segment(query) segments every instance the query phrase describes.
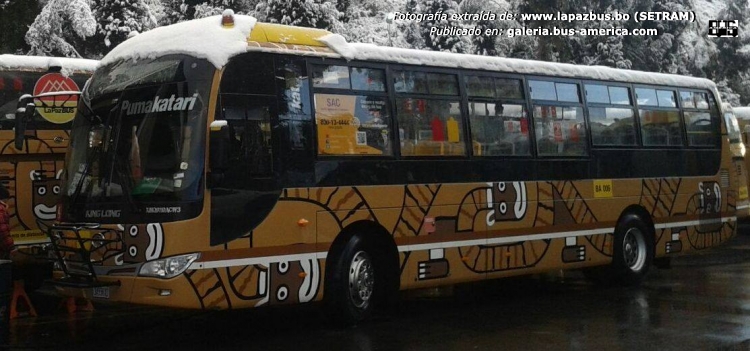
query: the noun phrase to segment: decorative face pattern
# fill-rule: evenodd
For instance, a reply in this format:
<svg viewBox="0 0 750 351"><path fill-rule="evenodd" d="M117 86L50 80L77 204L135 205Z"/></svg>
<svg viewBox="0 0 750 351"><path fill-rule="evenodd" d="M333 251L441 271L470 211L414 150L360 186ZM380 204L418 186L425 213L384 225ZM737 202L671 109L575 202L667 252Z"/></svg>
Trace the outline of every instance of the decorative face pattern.
<svg viewBox="0 0 750 351"><path fill-rule="evenodd" d="M266 295L257 305L262 305L267 303L272 305L277 304L292 304L309 302L314 298L318 291L320 280L320 266L318 260L313 258L296 261L288 261L272 262L268 264L268 269L260 274L259 293L260 296Z"/></svg>
<svg viewBox="0 0 750 351"><path fill-rule="evenodd" d="M157 259L162 255L164 239L163 234L163 229L161 223L148 223L150 224L126 225L122 227L123 232L122 237L124 252L122 261L125 263L142 262Z"/></svg>
<svg viewBox="0 0 750 351"><path fill-rule="evenodd" d="M496 221L514 221L522 219L525 215L527 207L527 203L526 186L525 182L500 182L496 183L488 183L491 189L487 189L487 195L489 210L487 216L487 225L490 226L494 225Z"/></svg>
<svg viewBox="0 0 750 351"><path fill-rule="evenodd" d="M60 178L62 170L58 171L53 178L46 176L45 172L40 170L32 170L29 174L32 184L32 203L34 215L41 220L54 220L56 217L57 207L57 203L59 199L60 191Z"/></svg>

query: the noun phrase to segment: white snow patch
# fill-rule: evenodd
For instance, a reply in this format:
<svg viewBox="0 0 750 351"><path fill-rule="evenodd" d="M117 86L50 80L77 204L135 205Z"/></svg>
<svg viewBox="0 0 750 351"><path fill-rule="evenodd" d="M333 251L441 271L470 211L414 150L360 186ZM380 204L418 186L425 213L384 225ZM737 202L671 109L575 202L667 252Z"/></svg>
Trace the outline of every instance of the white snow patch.
<svg viewBox="0 0 750 351"><path fill-rule="evenodd" d="M666 85L674 85L715 90L715 84L707 79L668 74L630 70L617 69L601 66L588 66L530 60L462 54L388 47L383 47L371 44L347 43L344 38L336 34L331 34L318 39L347 60L361 60L395 62L404 64L485 70L497 72L502 72L564 77L584 79L603 80L643 84Z"/></svg>
<svg viewBox="0 0 750 351"><path fill-rule="evenodd" d="M329 34L324 36L317 39L319 41L325 44L330 48L346 59L351 60L355 58L356 52L353 46L348 43L344 37L338 34Z"/></svg>
<svg viewBox="0 0 750 351"><path fill-rule="evenodd" d="M750 120L750 106L746 107L734 107L733 110L734 113L737 118L740 119Z"/></svg>
<svg viewBox="0 0 750 351"><path fill-rule="evenodd" d="M0 56L0 70L9 70L13 69L22 70L48 70L50 66L61 66L64 72L73 72L78 71L93 72L97 67L99 62L95 60L67 58L14 55L4 54Z"/></svg>
<svg viewBox="0 0 750 351"><path fill-rule="evenodd" d="M247 38L257 20L252 16L234 15L235 26L231 28L226 28L221 25L221 14L196 20L183 22L147 31L127 40L116 47L101 60L103 66L120 60L131 59L135 60L150 59L171 54L183 54L206 59L218 68L223 67L228 61L230 57L247 51Z"/></svg>

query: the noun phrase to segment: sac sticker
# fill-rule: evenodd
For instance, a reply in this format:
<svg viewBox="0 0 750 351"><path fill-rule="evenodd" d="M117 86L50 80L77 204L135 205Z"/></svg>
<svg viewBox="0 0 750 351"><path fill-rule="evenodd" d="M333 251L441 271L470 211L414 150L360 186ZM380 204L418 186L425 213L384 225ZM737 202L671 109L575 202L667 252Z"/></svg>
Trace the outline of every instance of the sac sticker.
<svg viewBox="0 0 750 351"><path fill-rule="evenodd" d="M59 96L48 96L35 99L35 104L37 107L37 112L46 120L52 123L61 124L69 122L75 117L78 99L78 95L61 95ZM80 90L76 83L70 78L66 77L59 73L48 73L41 77L36 83L34 87L33 94L36 96L47 93L74 91L79 92Z"/></svg>

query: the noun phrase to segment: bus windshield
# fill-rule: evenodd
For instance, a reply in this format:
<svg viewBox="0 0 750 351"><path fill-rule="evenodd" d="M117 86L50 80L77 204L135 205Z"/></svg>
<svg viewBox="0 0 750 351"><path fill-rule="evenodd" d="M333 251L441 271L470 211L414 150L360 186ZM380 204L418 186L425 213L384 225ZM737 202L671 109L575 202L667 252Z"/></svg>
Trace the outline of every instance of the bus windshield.
<svg viewBox="0 0 750 351"><path fill-rule="evenodd" d="M84 94L71 133L71 146L66 163L66 174L63 191L65 213L74 221L116 217L120 219L139 213L184 218L183 206L201 199L202 193L200 182L203 172L205 130L208 99L213 67L205 61L184 56L169 56L145 62L121 61L98 70ZM121 211L106 211L110 207Z"/></svg>

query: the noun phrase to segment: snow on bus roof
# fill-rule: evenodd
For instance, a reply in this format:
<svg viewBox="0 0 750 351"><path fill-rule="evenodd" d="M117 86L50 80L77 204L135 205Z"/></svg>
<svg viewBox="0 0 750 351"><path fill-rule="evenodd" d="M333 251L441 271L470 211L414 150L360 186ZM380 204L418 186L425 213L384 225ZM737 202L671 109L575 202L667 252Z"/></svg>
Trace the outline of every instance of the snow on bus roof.
<svg viewBox="0 0 750 351"><path fill-rule="evenodd" d="M31 56L3 54L0 57L0 70L8 70L12 69L19 70L48 70L50 66L61 66L64 72L78 71L93 72L97 67L99 63L97 60L66 58L53 57Z"/></svg>
<svg viewBox="0 0 750 351"><path fill-rule="evenodd" d="M483 70L502 72L562 77L623 82L640 84L669 85L715 90L715 84L707 79L659 73L618 69L601 66L589 66L519 59L473 55L377 46L373 44L349 43L339 34L331 34L318 39L347 60L367 60L386 61L407 64Z"/></svg>
<svg viewBox="0 0 750 351"><path fill-rule="evenodd" d="M218 68L224 67L231 56L247 51L247 38L257 20L250 16L234 15L234 27L225 27L221 25L222 15L218 15L157 28L134 36L116 47L102 59L102 65L107 65L120 60L129 59L137 60L154 58L165 55L174 54L183 54L206 59Z"/></svg>
<svg viewBox="0 0 750 351"><path fill-rule="evenodd" d="M733 107L733 114L734 112L736 118L746 120L750 120L750 106L745 106L747 107Z"/></svg>

